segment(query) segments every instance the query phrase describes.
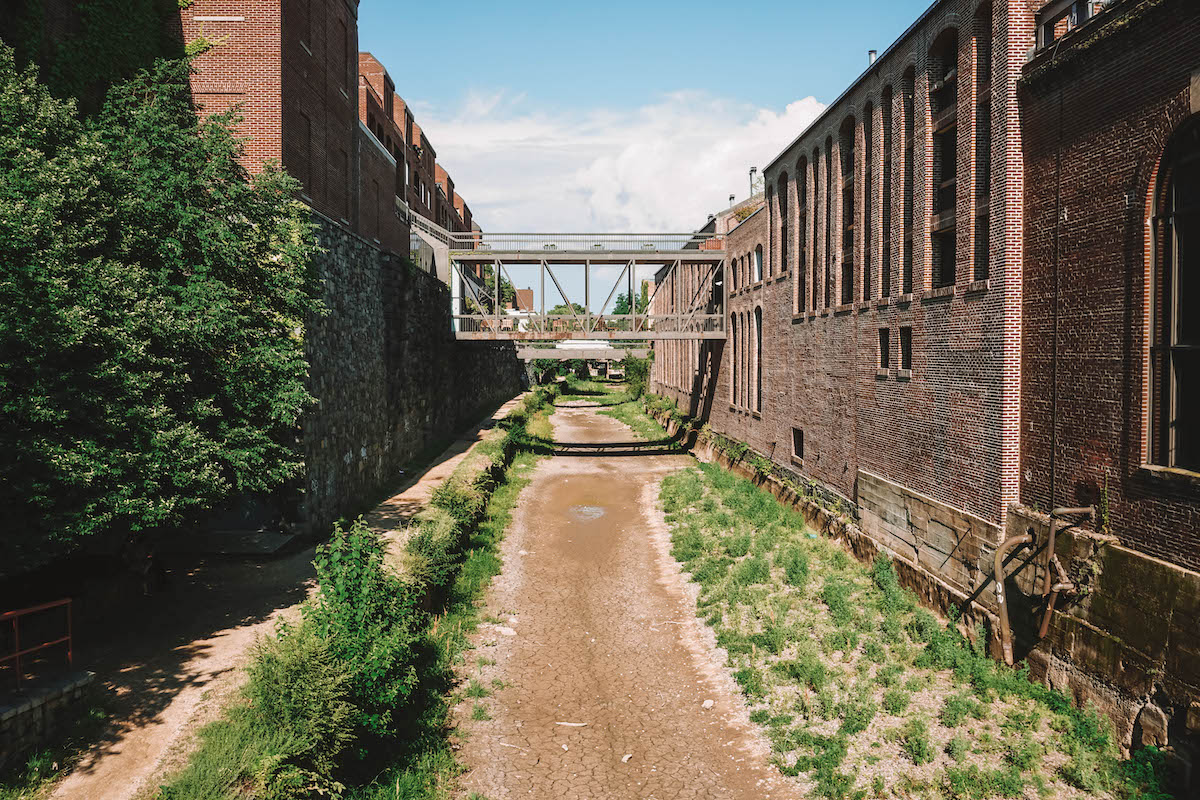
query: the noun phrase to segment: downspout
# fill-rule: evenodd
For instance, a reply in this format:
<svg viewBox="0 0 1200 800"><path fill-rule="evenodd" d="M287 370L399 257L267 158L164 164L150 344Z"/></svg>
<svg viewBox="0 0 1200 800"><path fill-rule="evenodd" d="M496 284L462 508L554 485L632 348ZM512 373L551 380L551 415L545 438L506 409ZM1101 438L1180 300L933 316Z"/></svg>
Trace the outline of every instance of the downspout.
<svg viewBox="0 0 1200 800"><path fill-rule="evenodd" d="M1006 539L996 550L994 556L994 571L993 575L1001 628L1001 644L1005 663L1009 666L1013 665L1012 639L1004 585L1004 560L1009 551L1018 546L1033 542L1033 537L1028 533L1023 533Z"/></svg>

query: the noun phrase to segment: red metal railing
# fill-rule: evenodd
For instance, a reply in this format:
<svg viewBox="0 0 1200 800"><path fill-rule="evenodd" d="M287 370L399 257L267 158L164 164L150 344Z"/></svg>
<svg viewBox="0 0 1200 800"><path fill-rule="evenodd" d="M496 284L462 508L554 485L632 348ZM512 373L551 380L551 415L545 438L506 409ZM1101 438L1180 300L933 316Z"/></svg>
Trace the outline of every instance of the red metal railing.
<svg viewBox="0 0 1200 800"><path fill-rule="evenodd" d="M12 653L0 657L0 666L10 661L14 663L15 674L18 687L23 678L23 671L21 667L21 657L65 643L68 667L72 664L72 645L71 599L67 598L23 609L0 613L0 624L11 622L14 647ZM22 649L20 637L20 622L21 618L64 606L66 607L66 632L64 636Z"/></svg>

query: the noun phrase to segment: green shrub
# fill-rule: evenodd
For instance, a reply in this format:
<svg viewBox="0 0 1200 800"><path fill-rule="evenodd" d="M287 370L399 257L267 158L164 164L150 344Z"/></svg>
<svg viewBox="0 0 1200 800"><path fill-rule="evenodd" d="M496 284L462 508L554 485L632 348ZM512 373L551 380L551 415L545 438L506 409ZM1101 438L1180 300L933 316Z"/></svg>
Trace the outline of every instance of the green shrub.
<svg viewBox="0 0 1200 800"><path fill-rule="evenodd" d="M288 755L295 765L318 775L331 775L338 762L338 758L354 737L355 708L349 700L349 676L346 667L335 659L327 642L318 636L313 625L306 621L297 626L280 625L276 636L263 639L255 647L249 667L246 689L255 723L263 728L287 733L304 746L302 751Z"/></svg>
<svg viewBox="0 0 1200 800"><path fill-rule="evenodd" d="M914 764L919 765L927 763L933 760L935 753L929 738L927 723L923 719L915 718L907 722L901 732L901 748Z"/></svg>
<svg viewBox="0 0 1200 800"><path fill-rule="evenodd" d="M349 697L359 711L359 725L370 734L385 736L393 733L392 716L403 708L417 682L415 663L424 618L416 609L412 591L383 567L383 543L361 518L348 527L337 525L329 542L317 548L315 565L319 591L304 607L305 621L313 626L317 635L326 640L334 656L347 665Z"/></svg>
<svg viewBox="0 0 1200 800"><path fill-rule="evenodd" d="M853 618L853 613L850 603L850 599L853 589L850 583L835 575L827 578L821 592L821 597L829 609L831 620L838 625L845 625L851 623Z"/></svg>
<svg viewBox="0 0 1200 800"><path fill-rule="evenodd" d="M829 673L817 654L809 646L803 648L796 659L780 662L774 665L773 669L783 675L791 682L806 686L816 691L820 690L828 686L830 681Z"/></svg>
<svg viewBox="0 0 1200 800"><path fill-rule="evenodd" d="M996 797L1008 798L1021 797L1024 791L1025 782L1021 775L1015 768L1009 767L997 770L985 770L973 764L965 767L948 767L943 779L943 789L946 796L952 800L985 800Z"/></svg>
<svg viewBox="0 0 1200 800"><path fill-rule="evenodd" d="M244 152L234 112L196 116L186 60L162 61L111 89L100 112L83 121L73 102L54 99L33 68L17 70L11 48L0 42L0 408L5 480L0 481L0 529L12 532L0 538L0 578L37 566L100 534L163 528L174 533L235 496L274 492L298 475L303 465L295 430L311 401L303 332L306 319L319 312L319 288L312 265L316 248L311 210L294 200L301 186L274 166L251 177L239 160Z"/></svg>
<svg viewBox="0 0 1200 800"><path fill-rule="evenodd" d="M888 690L884 693L882 701L884 709L890 714L894 716L899 716L905 711L909 704L911 697L909 692L901 688L893 688Z"/></svg>
<svg viewBox="0 0 1200 800"><path fill-rule="evenodd" d="M451 476L435 488L431 495L430 501L431 505L444 509L451 514L459 525L465 528L476 524L486 504L486 497L477 487L466 483L461 477Z"/></svg>
<svg viewBox="0 0 1200 800"><path fill-rule="evenodd" d="M752 666L747 666L735 672L733 677L747 696L756 698L765 696L766 692L766 688L762 674L759 670Z"/></svg>
<svg viewBox="0 0 1200 800"><path fill-rule="evenodd" d="M734 558L739 558L746 555L749 551L752 544L752 538L750 533L746 532L742 532L729 535L722 544L726 554Z"/></svg>
<svg viewBox="0 0 1200 800"><path fill-rule="evenodd" d="M946 753L956 762L960 762L964 760L970 752L970 745L968 740L963 735L959 734L950 740L946 746Z"/></svg>
<svg viewBox="0 0 1200 800"><path fill-rule="evenodd" d="M770 579L770 565L767 559L762 557L750 557L738 563L734 569L731 577L734 581L743 585L749 585L767 583Z"/></svg>
<svg viewBox="0 0 1200 800"><path fill-rule="evenodd" d="M788 583L795 587L802 588L806 585L809 577L810 562L807 554L801 546L794 545L787 548L782 557L782 564Z"/></svg>

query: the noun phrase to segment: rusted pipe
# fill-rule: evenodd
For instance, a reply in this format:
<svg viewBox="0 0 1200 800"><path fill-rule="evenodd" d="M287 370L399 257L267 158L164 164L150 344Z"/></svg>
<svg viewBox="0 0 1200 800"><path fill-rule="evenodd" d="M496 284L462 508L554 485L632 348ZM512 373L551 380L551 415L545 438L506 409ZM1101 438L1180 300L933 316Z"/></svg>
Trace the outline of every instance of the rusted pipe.
<svg viewBox="0 0 1200 800"><path fill-rule="evenodd" d="M1061 507L1053 509L1050 513L1049 533L1045 559L1045 577L1043 583L1043 596L1049 595L1052 590L1051 564L1055 557L1055 551L1056 535L1061 517L1082 515L1094 520L1095 512L1095 505L1084 507Z"/></svg>
<svg viewBox="0 0 1200 800"><path fill-rule="evenodd" d="M1013 657L1011 635L1004 584L1004 559L1008 552L1018 546L1032 542L1033 538L1028 532L1008 538L995 550L994 561L994 574L995 588L1001 628L1001 643L1005 663L1009 666L1013 666Z"/></svg>
<svg viewBox="0 0 1200 800"><path fill-rule="evenodd" d="M1059 594L1063 592L1069 592L1073 593L1075 590L1075 585L1069 581L1056 583L1051 588L1049 598L1039 631L1039 639L1046 638L1055 604Z"/></svg>

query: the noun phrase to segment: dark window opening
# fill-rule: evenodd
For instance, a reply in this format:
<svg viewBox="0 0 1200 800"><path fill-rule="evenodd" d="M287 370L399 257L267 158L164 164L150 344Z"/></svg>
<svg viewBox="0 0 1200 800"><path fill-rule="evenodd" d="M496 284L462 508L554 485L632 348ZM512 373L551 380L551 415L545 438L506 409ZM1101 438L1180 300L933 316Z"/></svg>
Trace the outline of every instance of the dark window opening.
<svg viewBox="0 0 1200 800"><path fill-rule="evenodd" d="M891 207L893 174L892 165L892 129L893 95L891 88L887 87L883 91L881 104L882 108L883 167L882 171L881 242L881 297L889 297L891 293L891 244L892 234L891 229L892 211Z"/></svg>
<svg viewBox="0 0 1200 800"><path fill-rule="evenodd" d="M878 364L879 368L885 370L890 368L890 328L878 328L878 343L879 357Z"/></svg>
<svg viewBox="0 0 1200 800"><path fill-rule="evenodd" d="M933 288L940 288L954 285L956 278L955 260L956 256L956 234L954 228L949 231L935 234L933 238Z"/></svg>
<svg viewBox="0 0 1200 800"><path fill-rule="evenodd" d="M902 211L903 241L902 264L902 293L907 294L912 292L913 282L913 255L914 163L914 95L914 73L910 70L905 74L902 98L903 126L903 160Z"/></svg>
<svg viewBox="0 0 1200 800"><path fill-rule="evenodd" d="M804 431L799 428L792 428L793 456L799 459L804 459Z"/></svg>
<svg viewBox="0 0 1200 800"><path fill-rule="evenodd" d="M1151 352L1152 414L1155 435L1152 441L1152 459L1160 465L1200 471L1200 316L1194 312L1200 302L1200 116L1194 116L1169 142L1162 175L1166 189L1159 195L1160 209L1154 220L1157 245L1155 314Z"/></svg>
<svg viewBox="0 0 1200 800"><path fill-rule="evenodd" d="M900 350L901 360L900 369L912 371L912 327L900 327Z"/></svg>

